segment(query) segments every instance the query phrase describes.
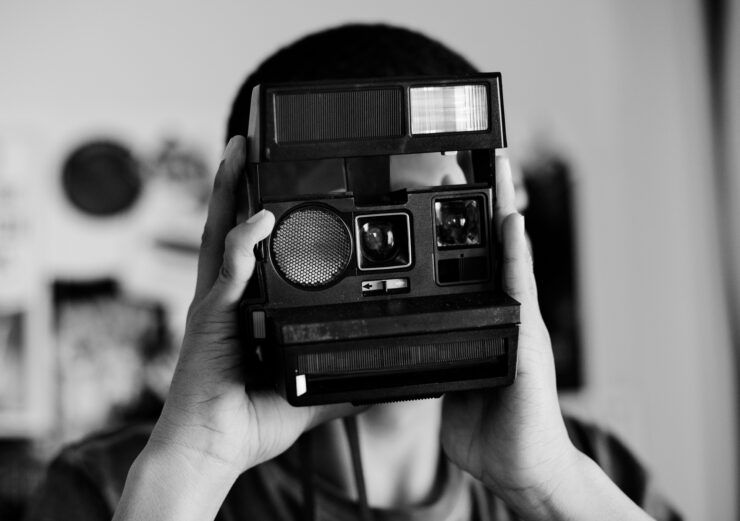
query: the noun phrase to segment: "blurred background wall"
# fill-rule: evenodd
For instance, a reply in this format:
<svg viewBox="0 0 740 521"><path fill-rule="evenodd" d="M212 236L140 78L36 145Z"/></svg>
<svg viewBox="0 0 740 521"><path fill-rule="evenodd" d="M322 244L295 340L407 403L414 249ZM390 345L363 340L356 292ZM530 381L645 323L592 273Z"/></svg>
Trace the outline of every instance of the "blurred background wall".
<svg viewBox="0 0 740 521"><path fill-rule="evenodd" d="M661 489L688 519L728 520L737 518L737 386L723 288L716 208L702 2L692 0L521 2L457 0L453 2L342 2L133 1L117 3L82 0L25 2L6 0L0 5L0 179L7 187L1 208L0 309L9 325L26 333L11 335L21 355L2 359L23 394L0 404L0 435L15 439L45 439L58 428L60 365L77 363L61 354L53 283L114 278L128 300L162 304L176 345L194 284L195 255L203 220L202 205L182 203L187 197L156 171L166 151L182 146L212 173L220 157L231 99L247 73L266 55L304 33L346 21L377 21L404 25L431 34L468 57L481 69L503 72L506 114L511 154L525 163L538 150L553 150L566 159L573 174L577 270L581 318L583 386L562 396L565 409L615 431L649 468ZM85 141L102 138L122 143L147 164L148 180L132 209L100 220L73 209L63 194L60 172L70 151ZM77 389L81 408L98 387ZM110 400L128 391L123 381L109 390ZM131 362L120 378L135 377L137 365Z"/></svg>

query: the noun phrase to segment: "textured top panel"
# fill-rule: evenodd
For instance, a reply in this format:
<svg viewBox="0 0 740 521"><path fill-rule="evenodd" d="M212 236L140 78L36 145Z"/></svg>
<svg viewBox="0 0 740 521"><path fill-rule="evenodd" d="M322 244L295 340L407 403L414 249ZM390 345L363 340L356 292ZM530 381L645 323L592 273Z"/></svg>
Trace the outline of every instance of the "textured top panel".
<svg viewBox="0 0 740 521"><path fill-rule="evenodd" d="M329 91L319 92L289 93L281 92L274 95L275 111L276 143L312 143L359 139L400 137L404 134L402 105L403 101L403 90L399 88L384 88L378 89L334 92Z"/></svg>

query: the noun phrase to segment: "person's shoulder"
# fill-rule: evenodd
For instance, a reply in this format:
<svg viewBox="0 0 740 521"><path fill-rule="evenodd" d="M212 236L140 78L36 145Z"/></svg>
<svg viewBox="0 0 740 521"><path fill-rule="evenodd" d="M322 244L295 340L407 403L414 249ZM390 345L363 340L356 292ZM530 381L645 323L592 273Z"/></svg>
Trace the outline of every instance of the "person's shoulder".
<svg viewBox="0 0 740 521"><path fill-rule="evenodd" d="M564 416L565 424L570 438L576 448L595 461L624 492L631 498L636 501L640 500L648 482L648 474L644 467L630 449L613 433L601 426L572 416Z"/></svg>
<svg viewBox="0 0 740 521"><path fill-rule="evenodd" d="M645 474L638 460L626 445L615 434L604 427L592 422L586 421L573 416L564 415L564 421L570 438L574 445L582 452L598 462L608 465L613 464L620 464L633 468L641 474ZM645 478L641 475L640 480Z"/></svg>
<svg viewBox="0 0 740 521"><path fill-rule="evenodd" d="M96 467L106 468L110 471L121 466L126 466L126 474L130 466L146 444L154 427L153 423L136 423L92 434L78 441L65 446L58 456L68 462L91 468Z"/></svg>
<svg viewBox="0 0 740 521"><path fill-rule="evenodd" d="M618 436L602 426L567 415L564 418L569 437L576 448L595 461L610 478L627 496L644 509L656 519L674 521L682 519L664 499L661 493L656 490L655 484L650 474L633 452Z"/></svg>
<svg viewBox="0 0 740 521"><path fill-rule="evenodd" d="M47 468L45 477L29 503L25 519L33 521L40 520L74 519L82 521L101 521L110 518L121 496L130 467L149 439L153 425L141 423L127 426L91 435L77 442L65 446Z"/></svg>
<svg viewBox="0 0 740 521"><path fill-rule="evenodd" d="M53 465L66 467L70 470L83 475L92 483L98 485L109 500L116 501L120 495L130 468L136 458L146 445L153 428L153 423L137 423L93 434L77 442L68 445L61 450Z"/></svg>

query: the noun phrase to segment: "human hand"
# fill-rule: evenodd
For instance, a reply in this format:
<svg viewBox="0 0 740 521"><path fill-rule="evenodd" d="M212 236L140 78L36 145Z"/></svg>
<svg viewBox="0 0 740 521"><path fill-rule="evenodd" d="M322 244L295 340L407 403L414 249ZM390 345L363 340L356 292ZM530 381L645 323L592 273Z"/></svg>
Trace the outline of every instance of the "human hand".
<svg viewBox="0 0 740 521"><path fill-rule="evenodd" d="M503 243L503 290L521 303L517 379L510 387L448 394L444 397L441 435L444 449L451 460L480 480L524 519L613 520L646 520L652 519L624 494L593 461L575 448L569 439L559 406L556 387L554 362L550 339L539 309L531 256L525 234L523 217L517 212L511 166L507 158L496 156L496 191L495 224Z"/></svg>
<svg viewBox="0 0 740 521"><path fill-rule="evenodd" d="M496 156L496 179L497 201L495 212L495 224L503 243L503 287L505 292L521 303L521 324L519 334L517 379L510 387L449 394L443 400L442 440L445 451L452 461L482 481L503 499L516 504L528 493L527 502L552 492L564 467L571 465L577 454L568 437L559 407L556 389L554 363L549 335L539 310L531 259L524 230L524 219L516 210L511 166L507 157Z"/></svg>
<svg viewBox="0 0 740 521"><path fill-rule="evenodd" d="M245 470L279 454L291 446L303 432L324 421L354 412L358 409L347 404L343 405L293 408L273 390L245 390L243 345L240 340L237 325L237 311L240 299L255 266L254 246L269 235L274 224L274 215L265 211L257 213L245 222L235 225L236 203L235 196L238 176L243 174L246 157L246 140L239 135L229 142L216 177L201 246L195 295L189 312L184 339L177 366L166 403L152 435L150 444L177 457L197 462L200 468L205 464L212 468L219 467L235 477Z"/></svg>

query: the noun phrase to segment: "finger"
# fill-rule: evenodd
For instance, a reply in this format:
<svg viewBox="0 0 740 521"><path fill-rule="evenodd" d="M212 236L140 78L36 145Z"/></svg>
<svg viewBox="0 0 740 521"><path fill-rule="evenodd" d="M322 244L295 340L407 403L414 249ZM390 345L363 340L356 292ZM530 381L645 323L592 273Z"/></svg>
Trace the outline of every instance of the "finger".
<svg viewBox="0 0 740 521"><path fill-rule="evenodd" d="M516 162L512 163L510 161L510 165L515 195L515 204L516 210L520 213L525 213L525 212L529 205L529 195L526 186L522 170Z"/></svg>
<svg viewBox="0 0 740 521"><path fill-rule="evenodd" d="M494 210L494 220L498 237L502 237L503 232L502 228L504 220L511 214L517 212L516 198L511 165L508 156L502 151L497 151L495 158L495 173L496 195L496 202Z"/></svg>
<svg viewBox="0 0 740 521"><path fill-rule="evenodd" d="M336 404L316 406L308 421L307 431L329 421L353 415L359 414L369 409L371 405L356 405L349 403L340 403Z"/></svg>
<svg viewBox="0 0 740 521"><path fill-rule="evenodd" d="M195 295L193 303L199 302L208 293L217 277L222 263L225 237L235 223L236 206L235 195L238 177L243 170L246 158L246 140L241 136L235 136L229 142L224 152L224 156L219 166L214 182L213 190L209 204L207 220L204 229L198 263L198 271Z"/></svg>
<svg viewBox="0 0 740 521"><path fill-rule="evenodd" d="M275 220L273 214L265 210L262 210L243 223L232 229L226 236L222 263L209 298L213 298L213 305L220 310L233 310L237 305L253 272L255 263L254 249L256 244L267 237L271 233Z"/></svg>
<svg viewBox="0 0 740 521"><path fill-rule="evenodd" d="M524 312L538 311L537 290L533 270L532 258L528 246L524 226L524 217L517 213L511 213L502 223L503 239L503 289L510 296L521 303Z"/></svg>

